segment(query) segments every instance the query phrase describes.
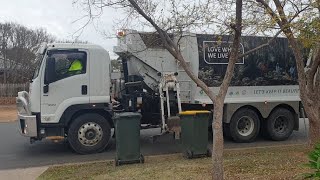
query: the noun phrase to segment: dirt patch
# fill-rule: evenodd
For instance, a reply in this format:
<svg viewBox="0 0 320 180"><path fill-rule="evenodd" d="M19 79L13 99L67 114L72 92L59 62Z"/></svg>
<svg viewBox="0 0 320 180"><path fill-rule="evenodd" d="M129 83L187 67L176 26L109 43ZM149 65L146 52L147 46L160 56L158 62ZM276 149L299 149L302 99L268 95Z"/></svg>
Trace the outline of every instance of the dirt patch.
<svg viewBox="0 0 320 180"><path fill-rule="evenodd" d="M17 120L17 109L15 105L12 105L8 106L0 106L0 123L3 122L12 122Z"/></svg>

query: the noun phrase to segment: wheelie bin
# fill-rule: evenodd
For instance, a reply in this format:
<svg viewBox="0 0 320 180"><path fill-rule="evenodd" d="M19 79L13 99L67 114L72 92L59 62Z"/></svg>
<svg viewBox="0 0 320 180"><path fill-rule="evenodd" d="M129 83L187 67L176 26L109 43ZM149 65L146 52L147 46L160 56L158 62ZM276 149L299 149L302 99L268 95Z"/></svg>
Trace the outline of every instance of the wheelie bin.
<svg viewBox="0 0 320 180"><path fill-rule="evenodd" d="M208 125L211 111L184 111L180 113L181 133L181 137L183 153L185 157L189 159L192 158L206 156L211 156L211 152L208 148Z"/></svg>
<svg viewBox="0 0 320 180"><path fill-rule="evenodd" d="M123 112L125 113L120 113L115 116L114 121L115 126L116 148L116 152L115 165L117 166L123 164L140 163L144 163L144 158L142 154L140 152L140 123L141 115L140 113L128 112Z"/></svg>

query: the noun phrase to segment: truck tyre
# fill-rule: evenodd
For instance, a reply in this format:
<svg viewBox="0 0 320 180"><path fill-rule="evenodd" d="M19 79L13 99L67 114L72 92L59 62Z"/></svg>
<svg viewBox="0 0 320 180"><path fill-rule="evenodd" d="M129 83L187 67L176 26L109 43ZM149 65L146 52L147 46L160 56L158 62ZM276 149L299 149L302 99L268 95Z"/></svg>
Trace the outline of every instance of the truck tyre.
<svg viewBox="0 0 320 180"><path fill-rule="evenodd" d="M294 117L292 112L285 108L277 108L270 114L267 120L266 125L267 133L269 138L275 141L282 141L288 139L291 134L292 134L294 126Z"/></svg>
<svg viewBox="0 0 320 180"><path fill-rule="evenodd" d="M97 153L103 151L107 146L111 138L111 128L109 122L102 116L98 114L91 113L85 114L77 117L71 124L68 131L68 140L71 147L74 151L80 154L86 154Z"/></svg>
<svg viewBox="0 0 320 180"><path fill-rule="evenodd" d="M235 142L247 143L250 142L254 141L255 139L259 133L260 127L260 121L259 117L256 112L250 109L246 108L238 110L235 114L234 113L231 119L229 129L230 135Z"/></svg>

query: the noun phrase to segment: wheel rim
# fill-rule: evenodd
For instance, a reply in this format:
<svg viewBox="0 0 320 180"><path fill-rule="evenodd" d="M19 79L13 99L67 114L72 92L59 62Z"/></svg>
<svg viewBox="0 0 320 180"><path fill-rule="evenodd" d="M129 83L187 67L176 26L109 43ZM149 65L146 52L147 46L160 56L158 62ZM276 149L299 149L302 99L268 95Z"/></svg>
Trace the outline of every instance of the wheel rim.
<svg viewBox="0 0 320 180"><path fill-rule="evenodd" d="M283 116L279 116L275 119L274 126L274 130L278 133L285 133L288 127L288 119Z"/></svg>
<svg viewBox="0 0 320 180"><path fill-rule="evenodd" d="M85 146L93 146L97 144L101 141L103 134L103 132L101 126L96 123L92 122L87 122L80 127L78 131L78 139L81 144Z"/></svg>
<svg viewBox="0 0 320 180"><path fill-rule="evenodd" d="M240 118L237 124L237 129L239 134L243 136L247 136L251 134L253 132L254 128L254 121L251 117L247 116L244 116Z"/></svg>

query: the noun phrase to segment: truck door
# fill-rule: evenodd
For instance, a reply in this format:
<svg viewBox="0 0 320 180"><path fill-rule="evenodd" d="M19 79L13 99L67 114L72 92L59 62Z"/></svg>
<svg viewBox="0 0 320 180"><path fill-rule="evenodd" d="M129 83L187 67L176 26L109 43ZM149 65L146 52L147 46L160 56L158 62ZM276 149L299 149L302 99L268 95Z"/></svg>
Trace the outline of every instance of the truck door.
<svg viewBox="0 0 320 180"><path fill-rule="evenodd" d="M46 57L46 67L43 73L41 83L41 123L58 123L64 111L69 107L73 105L89 103L89 94L88 89L89 84L88 59L89 56L87 51L83 50L73 49L75 50L48 50Z"/></svg>

